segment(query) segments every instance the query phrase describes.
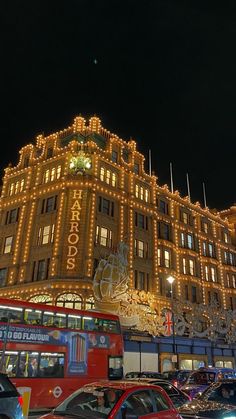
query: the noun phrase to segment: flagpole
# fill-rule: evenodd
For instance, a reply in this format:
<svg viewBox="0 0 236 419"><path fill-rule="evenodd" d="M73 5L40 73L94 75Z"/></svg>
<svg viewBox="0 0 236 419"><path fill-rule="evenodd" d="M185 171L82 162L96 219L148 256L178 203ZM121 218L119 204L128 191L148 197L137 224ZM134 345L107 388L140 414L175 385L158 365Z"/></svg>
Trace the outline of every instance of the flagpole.
<svg viewBox="0 0 236 419"><path fill-rule="evenodd" d="M191 201L190 188L189 181L189 177L187 172L186 176L187 180L187 188L189 200Z"/></svg>
<svg viewBox="0 0 236 419"><path fill-rule="evenodd" d="M149 175L152 176L152 168L151 153L151 149L149 149Z"/></svg>
<svg viewBox="0 0 236 419"><path fill-rule="evenodd" d="M173 183L173 176L172 167L172 163L170 163L170 176L171 190L172 194L174 192Z"/></svg>
<svg viewBox="0 0 236 419"><path fill-rule="evenodd" d="M204 205L205 209L207 206L206 195L205 184L203 181L203 193Z"/></svg>

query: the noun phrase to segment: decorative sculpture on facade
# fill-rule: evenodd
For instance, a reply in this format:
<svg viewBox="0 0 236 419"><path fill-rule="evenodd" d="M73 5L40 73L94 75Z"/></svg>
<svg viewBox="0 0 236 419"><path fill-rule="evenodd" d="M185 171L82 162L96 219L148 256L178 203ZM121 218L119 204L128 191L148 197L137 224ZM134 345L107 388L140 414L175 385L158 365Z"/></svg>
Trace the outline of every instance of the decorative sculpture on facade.
<svg viewBox="0 0 236 419"><path fill-rule="evenodd" d="M169 307L164 308L159 314L157 310L157 301L153 294L148 292L136 290L129 288L128 261L127 262L128 247L124 242L120 242L116 253L112 253L105 259L101 259L98 266L94 277L93 284L95 303L95 308L104 311L112 312L119 315L121 324L126 327L131 327L139 331L146 332L153 336L165 335L165 317L166 311L170 311ZM188 301L182 301L175 299L173 302L173 310L175 322L175 332L176 336L187 336L191 338L206 338L212 341L223 340L228 343L236 342L236 310L227 310L220 308L218 302L213 299L209 305L199 304L195 304Z"/></svg>

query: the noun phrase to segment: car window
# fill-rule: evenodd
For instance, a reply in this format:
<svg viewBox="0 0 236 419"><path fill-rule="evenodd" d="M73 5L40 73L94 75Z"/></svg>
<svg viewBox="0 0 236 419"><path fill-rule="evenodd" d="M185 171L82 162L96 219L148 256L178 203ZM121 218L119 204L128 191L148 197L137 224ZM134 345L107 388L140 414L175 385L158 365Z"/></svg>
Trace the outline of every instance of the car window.
<svg viewBox="0 0 236 419"><path fill-rule="evenodd" d="M14 393L14 395L17 395L17 391L13 384L10 381L7 377L1 376L0 377L0 396L6 393L6 394L10 393Z"/></svg>
<svg viewBox="0 0 236 419"><path fill-rule="evenodd" d="M218 383L212 387L212 386L205 391L202 396L203 399L213 401L224 403L228 404L227 403L231 404L236 405L236 383L226 383L222 382L224 383Z"/></svg>
<svg viewBox="0 0 236 419"><path fill-rule="evenodd" d="M152 393L156 404L157 412L167 410L171 408L169 405L169 404L165 397L160 393L158 391L152 390Z"/></svg>
<svg viewBox="0 0 236 419"><path fill-rule="evenodd" d="M189 384L206 385L211 383L215 381L215 373L213 372L194 372L196 373L192 373L189 378L188 381Z"/></svg>
<svg viewBox="0 0 236 419"><path fill-rule="evenodd" d="M167 393L169 395L178 395L179 393L177 389L169 383L167 382L160 382L156 381L158 382L152 382L152 384L158 385L164 389Z"/></svg>
<svg viewBox="0 0 236 419"><path fill-rule="evenodd" d="M151 395L150 391L146 390L142 390L131 394L124 402L122 408L126 410L126 414L134 414L138 416L138 417L144 415L151 413L154 411Z"/></svg>

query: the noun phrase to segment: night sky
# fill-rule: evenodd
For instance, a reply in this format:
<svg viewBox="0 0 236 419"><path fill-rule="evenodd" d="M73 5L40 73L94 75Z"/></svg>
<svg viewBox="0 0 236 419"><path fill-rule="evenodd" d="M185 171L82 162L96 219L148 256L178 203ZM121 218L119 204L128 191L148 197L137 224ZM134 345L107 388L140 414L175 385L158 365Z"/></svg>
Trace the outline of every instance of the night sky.
<svg viewBox="0 0 236 419"><path fill-rule="evenodd" d="M169 183L169 162L173 165L174 189L178 189L183 197L187 195L186 172L189 176L192 202L199 201L203 204L202 181L206 184L207 205L211 208L224 209L236 202L235 191L236 119L236 12L235 1L217 2L208 1L148 0L69 0L65 1L43 0L3 1L0 5L0 29L1 51L0 79L1 87L1 144L5 146L5 151L1 153L0 163L1 175L9 162L16 163L19 149L26 144L34 142L35 137L42 132L46 135L67 127L79 113L86 118L95 114L101 118L103 126L126 141L132 138L137 141L139 150L148 158L148 149L152 149L152 169L158 177L159 185Z"/></svg>

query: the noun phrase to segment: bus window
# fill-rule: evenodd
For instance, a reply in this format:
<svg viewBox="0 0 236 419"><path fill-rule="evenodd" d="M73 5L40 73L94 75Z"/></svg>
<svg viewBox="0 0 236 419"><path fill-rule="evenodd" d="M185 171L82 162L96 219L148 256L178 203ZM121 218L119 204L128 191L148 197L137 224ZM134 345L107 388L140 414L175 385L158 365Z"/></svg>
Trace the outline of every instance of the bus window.
<svg viewBox="0 0 236 419"><path fill-rule="evenodd" d="M20 358L19 367L17 372L17 376L30 377L36 377L38 374L38 364L39 354L38 352L34 352L22 351L20 354Z"/></svg>
<svg viewBox="0 0 236 419"><path fill-rule="evenodd" d="M105 320L104 318L103 323L103 330L109 333L118 333L120 332L119 329L117 321L113 320Z"/></svg>
<svg viewBox="0 0 236 419"><path fill-rule="evenodd" d="M96 321L96 319L92 317L90 317L84 316L83 319L83 329L86 330L92 331L97 330Z"/></svg>
<svg viewBox="0 0 236 419"><path fill-rule="evenodd" d="M0 306L0 321L3 322L17 323L21 323L22 321L22 315L23 309L21 308L16 308L4 306Z"/></svg>
<svg viewBox="0 0 236 419"><path fill-rule="evenodd" d="M39 372L40 377L63 377L64 375L64 354L50 353L41 353Z"/></svg>
<svg viewBox="0 0 236 419"><path fill-rule="evenodd" d="M6 351L4 357L3 363L4 367L4 372L10 377L15 377L16 375L17 368L18 362L18 352L8 351ZM2 361L2 351L0 354L0 358Z"/></svg>
<svg viewBox="0 0 236 419"><path fill-rule="evenodd" d="M65 328L66 326L66 314L60 313L56 313L45 311L43 314L43 326L56 327L61 328Z"/></svg>
<svg viewBox="0 0 236 419"><path fill-rule="evenodd" d="M40 310L29 309L25 309L24 314L24 322L27 324L40 325L41 323L42 311Z"/></svg>
<svg viewBox="0 0 236 419"><path fill-rule="evenodd" d="M68 328L77 329L81 329L81 316L72 315L68 315Z"/></svg>

